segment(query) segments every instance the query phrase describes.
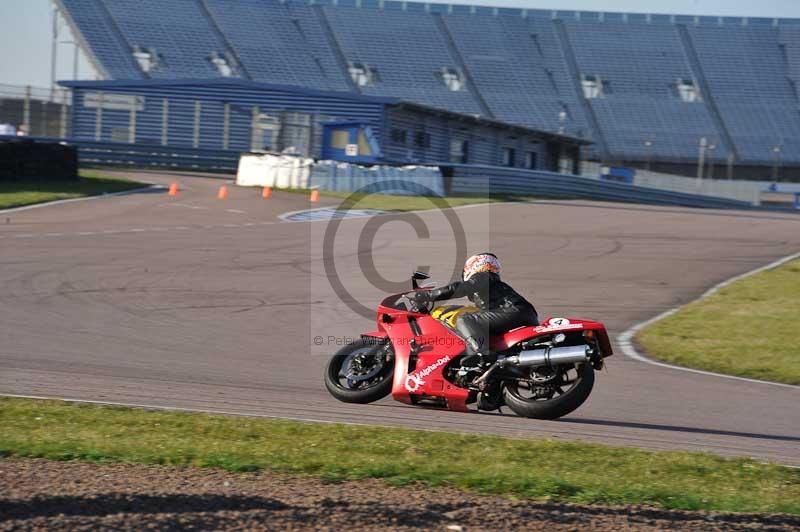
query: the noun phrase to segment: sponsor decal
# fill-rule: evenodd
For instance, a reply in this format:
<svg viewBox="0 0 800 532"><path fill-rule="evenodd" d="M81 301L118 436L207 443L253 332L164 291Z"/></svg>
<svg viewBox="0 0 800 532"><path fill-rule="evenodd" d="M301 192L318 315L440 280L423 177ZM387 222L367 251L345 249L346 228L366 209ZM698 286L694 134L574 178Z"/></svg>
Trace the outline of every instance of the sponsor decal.
<svg viewBox="0 0 800 532"><path fill-rule="evenodd" d="M451 360L451 356L447 355L437 360L432 364L418 371L408 374L404 383L406 390L412 393L416 392L426 382L422 379L427 376Z"/></svg>
<svg viewBox="0 0 800 532"><path fill-rule="evenodd" d="M584 329L582 324L571 323L567 318L553 318L548 321L548 324L535 327L534 330L539 333L562 330L579 329Z"/></svg>

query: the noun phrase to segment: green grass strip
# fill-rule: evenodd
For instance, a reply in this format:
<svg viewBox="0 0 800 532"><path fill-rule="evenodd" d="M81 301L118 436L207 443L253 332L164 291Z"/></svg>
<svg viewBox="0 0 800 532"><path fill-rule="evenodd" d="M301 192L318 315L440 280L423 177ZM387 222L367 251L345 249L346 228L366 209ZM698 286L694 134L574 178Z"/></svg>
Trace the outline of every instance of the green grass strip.
<svg viewBox="0 0 800 532"><path fill-rule="evenodd" d="M744 377L798 385L800 381L800 333L800 260L742 279L722 289L712 296L688 305L676 313L645 328L637 335L636 340L650 356L673 364Z"/></svg>
<svg viewBox="0 0 800 532"><path fill-rule="evenodd" d="M0 181L0 209L17 207L58 200L77 198L124 191L142 187L142 183L124 179L105 177L101 174L81 170L79 179L70 181L35 179L12 181Z"/></svg>
<svg viewBox="0 0 800 532"><path fill-rule="evenodd" d="M336 424L321 424L201 414L152 411L127 408L5 398L0 400L0 454L61 460L109 461L223 468L232 471L268 470L313 475L332 481L377 477L397 486L416 482L432 486L446 485L484 493L582 503L658 505L665 508L800 513L800 470L758 463L749 459L725 459L708 454L680 452L657 452L551 440L527 440Z"/></svg>

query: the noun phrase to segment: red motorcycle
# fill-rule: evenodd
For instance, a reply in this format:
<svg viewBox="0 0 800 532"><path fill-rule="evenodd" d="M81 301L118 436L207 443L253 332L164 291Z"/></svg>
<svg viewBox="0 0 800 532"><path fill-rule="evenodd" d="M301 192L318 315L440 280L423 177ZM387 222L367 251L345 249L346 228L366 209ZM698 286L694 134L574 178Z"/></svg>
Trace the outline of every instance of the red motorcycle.
<svg viewBox="0 0 800 532"><path fill-rule="evenodd" d="M371 403L391 394L395 400L408 404L441 407L457 411L470 411L467 405L475 403L478 410L497 410L506 405L519 416L542 419L556 419L572 412L585 402L594 388L594 371L603 368L604 358L613 354L606 329L601 322L571 318L546 318L541 325L519 327L490 338L491 359L475 367L466 367L460 362L464 357L465 343L455 330L455 322L461 314L478 310L473 307L427 304L419 308L412 299L399 294L384 298L377 310L377 330L361 334L361 339L344 347L331 358L325 369L325 387L338 400L351 403ZM416 271L412 277L412 288L420 290L419 281L429 278L427 274Z"/></svg>

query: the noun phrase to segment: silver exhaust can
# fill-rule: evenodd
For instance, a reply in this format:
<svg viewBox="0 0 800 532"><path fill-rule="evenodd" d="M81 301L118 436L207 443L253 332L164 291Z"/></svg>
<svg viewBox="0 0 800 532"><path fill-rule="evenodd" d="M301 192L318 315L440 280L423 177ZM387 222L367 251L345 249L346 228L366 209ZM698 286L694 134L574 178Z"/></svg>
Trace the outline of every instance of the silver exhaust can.
<svg viewBox="0 0 800 532"><path fill-rule="evenodd" d="M553 366L563 364L571 364L585 362L588 358L590 348L587 344L586 345L572 346L527 350L523 350L518 355L510 357L505 360L506 364L526 367Z"/></svg>

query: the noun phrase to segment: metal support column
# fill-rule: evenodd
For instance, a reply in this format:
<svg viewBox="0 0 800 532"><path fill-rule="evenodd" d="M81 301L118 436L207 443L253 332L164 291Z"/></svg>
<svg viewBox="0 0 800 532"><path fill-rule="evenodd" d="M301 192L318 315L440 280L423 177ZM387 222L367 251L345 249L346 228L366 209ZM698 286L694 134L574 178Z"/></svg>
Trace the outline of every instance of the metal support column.
<svg viewBox="0 0 800 532"><path fill-rule="evenodd" d="M59 32L58 25L58 9L54 3L52 10L52 32L51 55L50 87L51 94L50 95L50 100L54 101L56 87L57 69L57 60Z"/></svg>
<svg viewBox="0 0 800 532"><path fill-rule="evenodd" d="M67 102L68 94L65 90L62 94L62 101L60 109L59 136L61 138L67 138L68 107Z"/></svg>
<svg viewBox="0 0 800 532"><path fill-rule="evenodd" d="M776 146L771 149L773 155L772 178L773 181L778 181L779 177L779 171L781 163L780 161L781 149L779 146Z"/></svg>
<svg viewBox="0 0 800 532"><path fill-rule="evenodd" d="M193 131L193 148L199 148L200 142L200 128L202 108L202 104L199 100L195 102L194 122Z"/></svg>
<svg viewBox="0 0 800 532"><path fill-rule="evenodd" d="M727 167L727 179L729 180L733 179L733 167L735 159L735 157L733 153L728 154Z"/></svg>
<svg viewBox="0 0 800 532"><path fill-rule="evenodd" d="M22 128L25 134L30 135L31 133L31 108L32 90L30 86L26 86L24 99L23 106L23 121Z"/></svg>
<svg viewBox="0 0 800 532"><path fill-rule="evenodd" d="M705 159L705 153L708 141L706 137L701 137L699 145L699 154L697 172L697 183L698 188L701 185L703 177L703 171Z"/></svg>
<svg viewBox="0 0 800 532"><path fill-rule="evenodd" d="M73 62L73 80L79 80L79 55L80 49L77 40L74 40L73 45L74 49Z"/></svg>
<svg viewBox="0 0 800 532"><path fill-rule="evenodd" d="M222 141L223 149L228 150L230 146L230 103L224 103L223 126L223 137Z"/></svg>
<svg viewBox="0 0 800 532"><path fill-rule="evenodd" d="M136 103L134 102L131 107L130 112L129 119L128 138L128 142L132 144L136 142L137 116L137 112Z"/></svg>
<svg viewBox="0 0 800 532"><path fill-rule="evenodd" d="M103 107L104 103L104 94L102 91L97 93L97 104L95 120L95 141L101 141L102 139Z"/></svg>
<svg viewBox="0 0 800 532"><path fill-rule="evenodd" d="M250 148L252 152L260 149L261 142L258 142L259 122L260 110L258 106L252 107L251 134L251 144Z"/></svg>
<svg viewBox="0 0 800 532"><path fill-rule="evenodd" d="M161 143L162 146L167 146L169 139L168 133L169 129L169 98L164 98L162 102L162 106Z"/></svg>

